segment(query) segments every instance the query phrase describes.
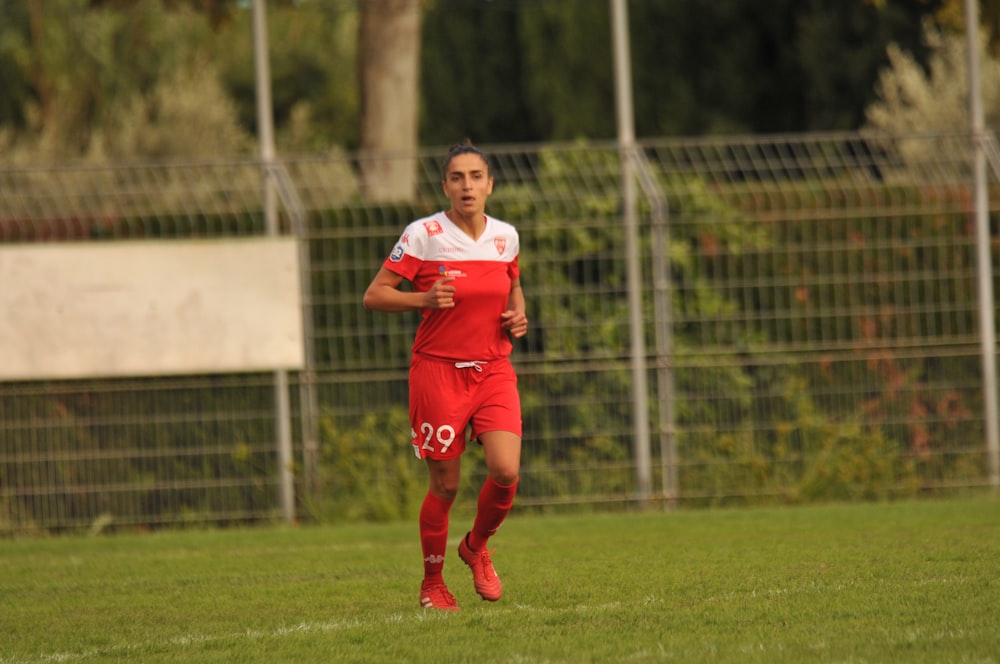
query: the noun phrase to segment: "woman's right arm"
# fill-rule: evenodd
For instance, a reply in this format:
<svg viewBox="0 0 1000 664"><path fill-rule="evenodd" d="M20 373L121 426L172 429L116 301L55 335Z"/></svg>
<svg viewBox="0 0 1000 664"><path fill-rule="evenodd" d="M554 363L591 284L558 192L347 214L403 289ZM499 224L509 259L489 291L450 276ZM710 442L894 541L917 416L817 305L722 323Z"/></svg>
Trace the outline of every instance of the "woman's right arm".
<svg viewBox="0 0 1000 664"><path fill-rule="evenodd" d="M437 309L450 308L454 306L454 287L449 285L454 276L437 280L428 292L400 292L399 287L403 280L401 276L382 266L364 293L363 304L367 309L385 312L400 312L426 308Z"/></svg>

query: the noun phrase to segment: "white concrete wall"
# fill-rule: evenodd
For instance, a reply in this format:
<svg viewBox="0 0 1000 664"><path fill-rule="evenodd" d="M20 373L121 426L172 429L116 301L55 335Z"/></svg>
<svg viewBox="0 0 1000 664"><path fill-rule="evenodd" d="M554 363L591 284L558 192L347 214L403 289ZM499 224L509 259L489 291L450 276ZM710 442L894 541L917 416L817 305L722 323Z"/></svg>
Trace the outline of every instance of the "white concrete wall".
<svg viewBox="0 0 1000 664"><path fill-rule="evenodd" d="M0 246L0 380L55 379L295 369L303 365L303 336L297 248L294 239L280 238L119 242Z"/></svg>

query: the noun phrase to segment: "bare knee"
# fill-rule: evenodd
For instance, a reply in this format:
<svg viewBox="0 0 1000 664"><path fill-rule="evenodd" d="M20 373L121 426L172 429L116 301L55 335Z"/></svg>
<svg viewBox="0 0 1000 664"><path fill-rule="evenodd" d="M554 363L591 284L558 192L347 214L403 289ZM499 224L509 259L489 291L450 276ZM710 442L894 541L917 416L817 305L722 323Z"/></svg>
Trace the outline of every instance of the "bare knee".
<svg viewBox="0 0 1000 664"><path fill-rule="evenodd" d="M432 480L429 487L429 491L436 496L446 501L450 502L454 501L457 496L458 490L457 484L453 485L447 484L440 482L436 482Z"/></svg>
<svg viewBox="0 0 1000 664"><path fill-rule="evenodd" d="M509 486L517 482L519 476L521 444L520 436L511 432L502 431L486 432L479 437L484 449L487 471L491 479L496 483L502 486Z"/></svg>
<svg viewBox="0 0 1000 664"><path fill-rule="evenodd" d="M489 470L489 476L495 483L501 486L510 486L516 483L519 477L519 469L515 466L513 467L506 467L494 468Z"/></svg>
<svg viewBox="0 0 1000 664"><path fill-rule="evenodd" d="M441 461L428 459L427 464L429 475L429 491L438 497L450 502L456 498L458 492L460 476L460 459Z"/></svg>

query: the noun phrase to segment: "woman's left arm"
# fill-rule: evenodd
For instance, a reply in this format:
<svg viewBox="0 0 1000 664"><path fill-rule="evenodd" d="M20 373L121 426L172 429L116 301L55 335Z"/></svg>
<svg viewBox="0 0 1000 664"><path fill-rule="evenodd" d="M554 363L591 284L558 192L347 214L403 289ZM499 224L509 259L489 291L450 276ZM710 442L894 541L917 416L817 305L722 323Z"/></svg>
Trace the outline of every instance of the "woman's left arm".
<svg viewBox="0 0 1000 664"><path fill-rule="evenodd" d="M508 298L507 309L501 316L502 320L502 327L508 330L513 338L518 338L524 337L527 331L528 321L526 314L526 307L525 300L519 277L511 279L511 290Z"/></svg>

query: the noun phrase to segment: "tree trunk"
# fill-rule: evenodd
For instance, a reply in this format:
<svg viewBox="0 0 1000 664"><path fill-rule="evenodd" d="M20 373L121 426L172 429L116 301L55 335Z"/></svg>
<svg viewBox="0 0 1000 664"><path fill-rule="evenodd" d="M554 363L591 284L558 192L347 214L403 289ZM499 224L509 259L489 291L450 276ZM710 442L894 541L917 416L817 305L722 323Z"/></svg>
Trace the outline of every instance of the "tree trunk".
<svg viewBox="0 0 1000 664"><path fill-rule="evenodd" d="M421 0L358 0L361 13L358 51L360 94L360 147L362 185L365 196L371 201L384 202L408 200L414 195L417 162L419 101L419 65L421 34Z"/></svg>

